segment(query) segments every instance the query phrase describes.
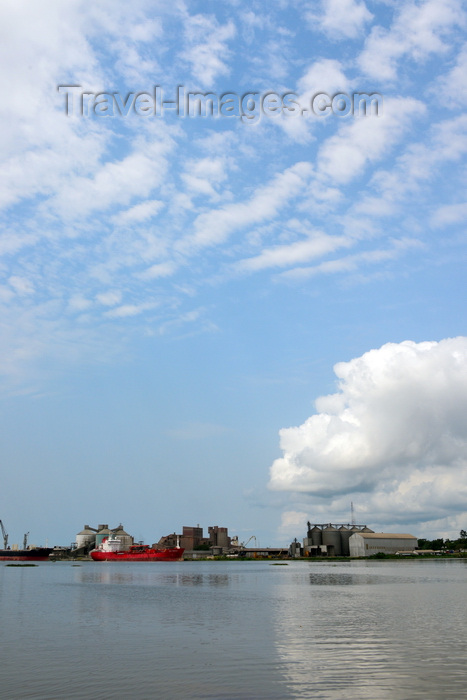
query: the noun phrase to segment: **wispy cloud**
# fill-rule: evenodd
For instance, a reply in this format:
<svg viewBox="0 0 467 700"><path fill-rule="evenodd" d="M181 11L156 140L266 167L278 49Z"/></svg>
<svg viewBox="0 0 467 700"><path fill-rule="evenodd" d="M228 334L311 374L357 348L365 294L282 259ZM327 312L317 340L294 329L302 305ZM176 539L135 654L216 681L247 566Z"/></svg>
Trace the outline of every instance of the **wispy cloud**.
<svg viewBox="0 0 467 700"><path fill-rule="evenodd" d="M147 200L122 211L112 217L112 223L118 226L126 226L146 221L155 217L164 208L164 202L157 200Z"/></svg>
<svg viewBox="0 0 467 700"><path fill-rule="evenodd" d="M319 173L330 178L335 182L344 184L361 174L364 169L371 163L375 163L390 151L403 137L413 121L420 118L425 111L425 106L419 101L412 98L396 98L385 100L383 116L371 118L360 118L342 126L338 133L326 140L321 147L319 153Z"/></svg>
<svg viewBox="0 0 467 700"><path fill-rule="evenodd" d="M434 213L432 221L434 225L439 227L449 225L451 225L467 221L467 202L463 202L458 204L446 205L439 207Z"/></svg>
<svg viewBox="0 0 467 700"><path fill-rule="evenodd" d="M413 248L419 248L421 245L420 241L412 239L391 240L392 246L384 249L375 249L361 252L341 258L326 261L310 267L297 267L279 274L276 278L286 280L293 280L297 281L321 274L331 274L355 271L363 266L372 265L395 259L400 256L403 252Z"/></svg>
<svg viewBox="0 0 467 700"><path fill-rule="evenodd" d="M432 54L443 54L449 50L452 33L460 27L465 26L466 16L462 3L458 0L428 0L419 4L412 2L402 4L390 29L375 25L366 41L365 47L358 60L360 67L366 74L375 79L393 81L397 79L400 61L405 57L421 63Z"/></svg>
<svg viewBox="0 0 467 700"><path fill-rule="evenodd" d="M321 0L320 13L314 9L306 11L305 15L311 29L316 31L317 28L329 36L334 40L337 38L356 38L363 30L366 24L372 20L373 16L363 0ZM305 7L315 7L317 3L308 3Z"/></svg>
<svg viewBox="0 0 467 700"><path fill-rule="evenodd" d="M343 236L329 236L321 232L314 232L307 239L297 241L287 245L281 245L271 248L265 249L258 255L254 257L238 261L234 267L240 271L248 271L252 272L270 268L291 266L297 263L303 263L314 258L323 256L342 247L350 247L353 243L351 238Z"/></svg>
<svg viewBox="0 0 467 700"><path fill-rule="evenodd" d="M123 318L137 316L148 310L156 308L159 304L156 302L147 302L139 304L124 304L104 313L109 318Z"/></svg>
<svg viewBox="0 0 467 700"><path fill-rule="evenodd" d="M228 204L219 209L214 209L207 213L199 214L194 223L195 233L188 236L182 240L179 247L182 252L188 252L193 249L201 248L222 243L234 232L239 229L249 229L253 225L273 219L286 204L301 193L312 171L312 166L308 163L302 162L294 165L276 176L269 184L259 187L247 203Z"/></svg>
<svg viewBox="0 0 467 700"><path fill-rule="evenodd" d="M210 332L217 330L215 324L206 317L206 310L201 307L184 313L180 313L176 316L160 324L157 331L160 336L170 333L177 333L190 334L209 331Z"/></svg>
<svg viewBox="0 0 467 700"><path fill-rule="evenodd" d="M230 71L228 61L230 54L227 42L234 38L236 31L235 26L231 20L222 26L213 15L199 14L185 17L185 41L187 46L181 54L182 58L190 65L193 76L202 86L212 87L216 79L222 75L228 75Z"/></svg>

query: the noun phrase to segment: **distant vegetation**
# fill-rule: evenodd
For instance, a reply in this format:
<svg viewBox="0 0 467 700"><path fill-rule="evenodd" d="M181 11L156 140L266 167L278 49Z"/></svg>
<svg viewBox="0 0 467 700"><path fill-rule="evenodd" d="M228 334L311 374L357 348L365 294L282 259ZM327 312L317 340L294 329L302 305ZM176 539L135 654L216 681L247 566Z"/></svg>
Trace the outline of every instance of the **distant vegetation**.
<svg viewBox="0 0 467 700"><path fill-rule="evenodd" d="M422 539L418 539L418 548L422 550L433 550L458 551L467 549L467 530L461 530L458 539L454 540L439 538L434 540Z"/></svg>

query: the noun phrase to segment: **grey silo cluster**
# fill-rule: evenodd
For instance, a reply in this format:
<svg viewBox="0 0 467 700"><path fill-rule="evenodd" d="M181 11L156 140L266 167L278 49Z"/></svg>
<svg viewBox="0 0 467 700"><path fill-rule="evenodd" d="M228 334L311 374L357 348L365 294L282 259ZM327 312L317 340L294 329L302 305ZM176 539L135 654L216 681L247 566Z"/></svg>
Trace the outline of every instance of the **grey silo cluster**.
<svg viewBox="0 0 467 700"><path fill-rule="evenodd" d="M109 529L108 524L99 524L97 528L90 527L89 525L85 525L83 530L76 534L76 551L85 553L94 548L99 546L104 540L112 537L116 537L120 540L123 550L127 550L134 542L134 538L126 532L121 524L115 528Z"/></svg>
<svg viewBox="0 0 467 700"><path fill-rule="evenodd" d="M328 523L324 524L312 524L308 521L308 527L307 536L303 541L303 546L305 555L310 556L318 556L322 555L335 556L350 556L349 540L351 536L356 533L365 532L374 532L365 525L337 524Z"/></svg>

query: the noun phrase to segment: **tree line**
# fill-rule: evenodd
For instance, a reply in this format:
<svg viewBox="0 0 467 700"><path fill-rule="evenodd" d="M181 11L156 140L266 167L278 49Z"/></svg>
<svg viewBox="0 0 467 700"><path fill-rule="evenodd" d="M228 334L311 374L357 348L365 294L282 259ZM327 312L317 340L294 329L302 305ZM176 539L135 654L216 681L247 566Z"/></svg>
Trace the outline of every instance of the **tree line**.
<svg viewBox="0 0 467 700"><path fill-rule="evenodd" d="M467 530L461 530L459 534L459 538L455 539L455 540L439 538L433 540L423 539L418 539L418 548L422 550L434 550L457 551L467 549Z"/></svg>

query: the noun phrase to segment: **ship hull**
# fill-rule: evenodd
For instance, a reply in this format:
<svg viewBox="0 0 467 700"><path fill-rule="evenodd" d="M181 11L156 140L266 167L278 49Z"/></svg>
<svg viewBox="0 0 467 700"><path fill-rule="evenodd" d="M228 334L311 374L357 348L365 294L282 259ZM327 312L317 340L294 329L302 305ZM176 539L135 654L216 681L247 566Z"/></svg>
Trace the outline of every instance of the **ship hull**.
<svg viewBox="0 0 467 700"><path fill-rule="evenodd" d="M178 548L159 550L149 548L142 551L118 551L112 552L106 551L102 551L98 549L90 552L91 558L95 561L122 561L129 562L140 561L147 562L170 561L180 561L183 556L184 549Z"/></svg>
<svg viewBox="0 0 467 700"><path fill-rule="evenodd" d="M38 548L40 547L28 550L0 550L0 561L45 561L49 560L49 556L52 551L52 548Z"/></svg>

